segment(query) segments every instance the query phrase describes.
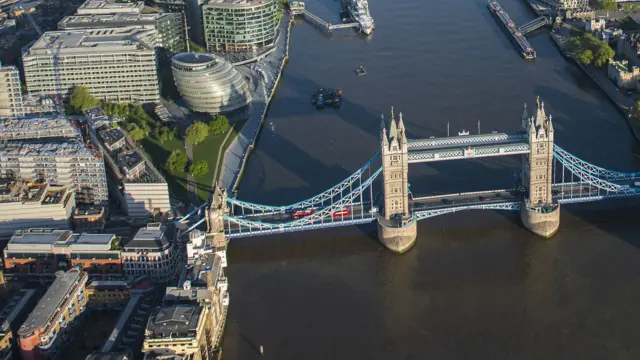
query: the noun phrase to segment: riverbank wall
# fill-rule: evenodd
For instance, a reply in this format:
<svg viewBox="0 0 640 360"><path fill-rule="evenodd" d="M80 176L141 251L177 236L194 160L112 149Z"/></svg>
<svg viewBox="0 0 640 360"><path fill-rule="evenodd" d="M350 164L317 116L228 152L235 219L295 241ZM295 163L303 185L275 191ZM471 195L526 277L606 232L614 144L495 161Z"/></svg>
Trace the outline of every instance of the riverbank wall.
<svg viewBox="0 0 640 360"><path fill-rule="evenodd" d="M566 48L565 43L569 38L557 33L551 32L550 36L564 58L573 63L592 79L607 96L625 119L630 130L636 141L640 142L640 129L637 129L631 122L630 112L634 105L634 101L630 98L621 94L615 86L601 70L594 66L586 66L578 61L570 54Z"/></svg>
<svg viewBox="0 0 640 360"><path fill-rule="evenodd" d="M294 17L289 15L289 20L287 28L286 42L284 56L280 65L279 70L269 94L266 100L266 105L262 111L257 131L254 135L242 158L236 175L230 189L232 194L236 194L248 159L253 150L260 135L272 100L279 84L286 64L289 58L290 36L294 20Z"/></svg>

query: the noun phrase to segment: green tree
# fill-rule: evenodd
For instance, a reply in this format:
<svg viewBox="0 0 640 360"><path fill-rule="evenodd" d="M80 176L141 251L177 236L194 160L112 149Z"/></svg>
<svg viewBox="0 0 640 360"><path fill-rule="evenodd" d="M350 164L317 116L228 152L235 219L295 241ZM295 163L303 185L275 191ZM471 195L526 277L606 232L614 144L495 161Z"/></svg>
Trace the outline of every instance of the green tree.
<svg viewBox="0 0 640 360"><path fill-rule="evenodd" d="M588 49L584 49L577 52L576 56L578 61L584 65L587 65L592 63L594 59L594 57L592 51Z"/></svg>
<svg viewBox="0 0 640 360"><path fill-rule="evenodd" d="M229 123L228 118L224 115L219 115L213 119L209 122L209 133L213 135L216 135L224 133L228 130L230 126Z"/></svg>
<svg viewBox="0 0 640 360"><path fill-rule="evenodd" d="M189 173L194 176L201 176L206 175L209 171L208 161L196 161L189 166Z"/></svg>
<svg viewBox="0 0 640 360"><path fill-rule="evenodd" d="M143 129L139 128L136 124L129 124L127 130L132 140L137 141L141 140L142 139L146 136L146 134Z"/></svg>
<svg viewBox="0 0 640 360"><path fill-rule="evenodd" d="M172 173L177 174L184 172L185 168L187 164L188 160L187 156L179 150L174 150L170 155L165 164L166 168Z"/></svg>
<svg viewBox="0 0 640 360"><path fill-rule="evenodd" d="M196 145L201 142L205 140L208 135L208 129L207 125L201 122L195 122L187 128L186 133L186 139L190 144Z"/></svg>
<svg viewBox="0 0 640 360"><path fill-rule="evenodd" d="M614 50L605 42L601 42L598 47L595 53L595 66L601 67L607 64L609 60L615 56Z"/></svg>
<svg viewBox="0 0 640 360"><path fill-rule="evenodd" d="M617 0L601 0L600 3L599 8L600 10L611 11L617 11L618 9L618 5L616 1Z"/></svg>
<svg viewBox="0 0 640 360"><path fill-rule="evenodd" d="M162 143L164 143L164 141L170 140L174 138L174 132L169 129L168 127L164 126L160 127L156 127L154 130L154 136Z"/></svg>
<svg viewBox="0 0 640 360"><path fill-rule="evenodd" d="M197 44L191 40L189 40L190 50L192 52L206 52L206 50L201 46Z"/></svg>
<svg viewBox="0 0 640 360"><path fill-rule="evenodd" d="M77 110L83 111L89 109L94 108L98 106L98 102L91 94L87 87L81 86L75 86L72 90L69 98L69 102L72 107Z"/></svg>

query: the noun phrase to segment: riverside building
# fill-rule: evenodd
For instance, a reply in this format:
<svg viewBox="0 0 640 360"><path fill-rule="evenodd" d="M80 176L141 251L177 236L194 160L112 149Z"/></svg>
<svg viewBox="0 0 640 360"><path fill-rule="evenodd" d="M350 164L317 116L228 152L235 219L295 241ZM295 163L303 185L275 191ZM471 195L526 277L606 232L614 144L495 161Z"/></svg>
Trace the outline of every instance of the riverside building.
<svg viewBox="0 0 640 360"><path fill-rule="evenodd" d="M158 41L155 30L143 29L136 27L123 27L119 28L73 30L45 32L35 43L23 51L22 58L27 89L30 94L56 94L60 92L65 98L74 86L82 85L88 88L93 96L101 100L120 103L142 103L159 101L159 91L156 48Z"/></svg>
<svg viewBox="0 0 640 360"><path fill-rule="evenodd" d="M209 52L225 52L254 51L274 44L276 33L276 27L278 22L277 13L279 9L279 2L275 0L211 0L202 5L202 15L206 47Z"/></svg>
<svg viewBox="0 0 640 360"><path fill-rule="evenodd" d="M214 114L231 112L245 107L252 99L248 83L240 72L239 72L227 61L214 55L205 53L182 53L174 56L172 60L172 67L174 79L178 90L190 108L195 111Z"/></svg>
<svg viewBox="0 0 640 360"><path fill-rule="evenodd" d="M589 9L589 0L540 0L555 8L560 10L579 9Z"/></svg>
<svg viewBox="0 0 640 360"><path fill-rule="evenodd" d="M69 327L73 325L76 319L86 309L87 298L84 294L88 275L76 267L64 273L60 272L56 274L56 278L45 294L38 303L27 319L18 330L21 359L26 360L35 360L44 359L56 353L57 347Z"/></svg>

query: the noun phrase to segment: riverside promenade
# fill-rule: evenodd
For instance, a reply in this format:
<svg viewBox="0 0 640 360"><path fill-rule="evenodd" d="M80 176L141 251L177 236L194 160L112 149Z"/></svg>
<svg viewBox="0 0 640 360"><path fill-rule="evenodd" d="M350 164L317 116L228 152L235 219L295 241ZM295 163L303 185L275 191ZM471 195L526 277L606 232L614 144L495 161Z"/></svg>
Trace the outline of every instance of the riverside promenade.
<svg viewBox="0 0 640 360"><path fill-rule="evenodd" d="M237 187L241 178L244 167L250 153L254 146L267 113L268 107L273 96L288 57L290 31L292 23L292 18L286 10L282 15L278 30L278 35L275 46L275 50L264 58L252 65L245 65L238 67L239 71L248 74L252 81L253 98L251 104L251 115L237 136L225 152L221 168L220 185L231 194Z"/></svg>

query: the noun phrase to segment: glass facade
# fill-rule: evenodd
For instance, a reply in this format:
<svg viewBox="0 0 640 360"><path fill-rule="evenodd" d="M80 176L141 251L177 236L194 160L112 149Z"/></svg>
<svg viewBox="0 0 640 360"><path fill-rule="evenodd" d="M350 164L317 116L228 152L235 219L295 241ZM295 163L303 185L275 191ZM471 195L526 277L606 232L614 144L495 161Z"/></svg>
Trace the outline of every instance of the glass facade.
<svg viewBox="0 0 640 360"><path fill-rule="evenodd" d="M182 53L174 56L172 60L172 68L176 86L191 109L195 111L215 114L230 112L246 106L251 100L251 95L248 83L240 72L235 69L230 63L214 55L202 53Z"/></svg>
<svg viewBox="0 0 640 360"><path fill-rule="evenodd" d="M277 14L279 7L277 0L265 0L249 1L242 3L233 3L222 0L222 2L212 1L202 6L205 41L208 51L226 52L249 51L272 45L275 39L278 18Z"/></svg>

